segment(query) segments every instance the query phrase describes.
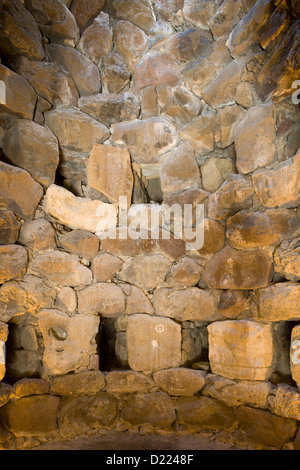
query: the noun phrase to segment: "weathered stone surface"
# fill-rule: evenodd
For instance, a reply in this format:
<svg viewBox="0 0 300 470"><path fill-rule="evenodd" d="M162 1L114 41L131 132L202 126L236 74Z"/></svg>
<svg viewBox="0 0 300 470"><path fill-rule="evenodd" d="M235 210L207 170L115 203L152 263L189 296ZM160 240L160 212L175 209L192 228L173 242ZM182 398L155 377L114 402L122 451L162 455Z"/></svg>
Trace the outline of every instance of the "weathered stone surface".
<svg viewBox="0 0 300 470"><path fill-rule="evenodd" d="M238 212L227 220L227 225L226 236L231 246L237 249L258 249L276 245L285 239L289 238L297 231L299 224L296 216L293 211L286 209L269 209L264 212L252 212L243 210Z"/></svg>
<svg viewBox="0 0 300 470"><path fill-rule="evenodd" d="M7 132L4 139L4 151L5 155L10 162L28 171L37 182L46 186L54 182L55 175L59 160L59 152L57 140L55 136L49 129L34 122L24 119L18 119L13 122L11 127Z"/></svg>
<svg viewBox="0 0 300 470"><path fill-rule="evenodd" d="M172 368L154 372L154 381L159 387L170 395L175 396L191 396L200 391L204 387L206 374L204 371L197 371L192 369L184 368Z"/></svg>
<svg viewBox="0 0 300 470"><path fill-rule="evenodd" d="M80 369L88 369L91 355L96 353L97 347L95 337L98 331L99 322L99 318L93 315L83 315L79 314L71 318L66 314L58 310L52 309L46 309L40 311L37 316L39 329L44 343L44 347L42 361L43 365L41 375L43 379L56 375L62 375Z"/></svg>
<svg viewBox="0 0 300 470"><path fill-rule="evenodd" d="M139 288L133 285L124 284L121 287L126 296L126 303L125 314L136 314L141 313L150 314L154 314L154 309L149 299L143 291Z"/></svg>
<svg viewBox="0 0 300 470"><path fill-rule="evenodd" d="M79 92L80 96L89 95L99 92L101 87L100 73L98 67L87 57L74 48L55 44L46 45L46 50L48 55L52 61L57 62L66 68L69 72Z"/></svg>
<svg viewBox="0 0 300 470"><path fill-rule="evenodd" d="M150 0L119 0L117 3L113 0L109 0L107 6L109 12L114 18L126 20L141 28L145 33L149 32L154 24L155 20L155 16L153 10Z"/></svg>
<svg viewBox="0 0 300 470"><path fill-rule="evenodd" d="M0 322L0 340L3 344L4 343L7 341L8 335L8 325L2 322ZM2 347L2 344L1 345Z"/></svg>
<svg viewBox="0 0 300 470"><path fill-rule="evenodd" d="M171 193L176 191L180 191L188 189L193 186L200 186L200 175L199 168L196 161L193 147L188 142L184 142L178 147L162 157L160 161L160 165L159 170L161 182L161 186L163 193Z"/></svg>
<svg viewBox="0 0 300 470"><path fill-rule="evenodd" d="M182 9L184 4L184 0L157 0L155 3L154 7L156 12L165 20L170 20L175 15L179 12L178 11Z"/></svg>
<svg viewBox="0 0 300 470"><path fill-rule="evenodd" d="M80 286L90 284L92 281L92 274L90 270L81 264L77 256L57 250L39 255L33 260L30 267L33 272L47 279L64 286Z"/></svg>
<svg viewBox="0 0 300 470"><path fill-rule="evenodd" d="M78 50L85 54L96 64L98 64L102 57L106 57L110 51L112 44L112 40L113 34L109 24L109 15L101 11L97 18L95 18L91 26L87 27L83 33L77 47L78 47Z"/></svg>
<svg viewBox="0 0 300 470"><path fill-rule="evenodd" d="M237 157L236 166L241 173L246 174L255 170L260 167L264 167L273 162L275 155L275 141L276 137L275 126L275 120L273 114L273 104L270 102L263 105L253 107L247 111L244 117L236 127L235 132L235 145Z"/></svg>
<svg viewBox="0 0 300 470"><path fill-rule="evenodd" d="M102 91L105 93L118 93L126 87L129 83L131 74L125 61L118 53L111 52L108 56L104 63L102 74Z"/></svg>
<svg viewBox="0 0 300 470"><path fill-rule="evenodd" d="M2 406L9 401L9 400L13 395L13 388L8 384L1 382L0 385L0 407Z"/></svg>
<svg viewBox="0 0 300 470"><path fill-rule="evenodd" d="M204 239L202 248L197 250L202 256L206 256L216 252L222 249L224 245L225 237L225 232L223 226L217 221L205 218L203 223L204 235Z"/></svg>
<svg viewBox="0 0 300 470"><path fill-rule="evenodd" d="M300 341L300 332L299 325L297 325L292 329L291 336L290 354L290 358L291 374L293 379L296 383L298 387L299 390L300 387L300 364L299 355L300 349L299 351Z"/></svg>
<svg viewBox="0 0 300 470"><path fill-rule="evenodd" d="M118 257L108 253L102 253L93 258L91 266L92 271L95 282L106 282L112 279L119 271L123 265L123 261Z"/></svg>
<svg viewBox="0 0 300 470"><path fill-rule="evenodd" d="M67 312L71 314L74 313L77 307L77 296L75 290L70 287L66 286L61 288L57 295L55 303L55 307L65 312Z"/></svg>
<svg viewBox="0 0 300 470"><path fill-rule="evenodd" d="M29 275L25 275L20 283L14 281L8 282L1 286L0 291L0 321L7 322L16 315L21 315L27 313L33 313L43 308L50 308L52 305L56 294L55 290L49 287L40 279L34 276Z"/></svg>
<svg viewBox="0 0 300 470"><path fill-rule="evenodd" d="M234 7L231 0L224 0L221 4L216 12L213 16L209 21L209 27L213 35L216 40L221 40L225 41L229 36L233 29L245 15L248 11L257 1L253 0L246 2L241 1L235 2Z"/></svg>
<svg viewBox="0 0 300 470"><path fill-rule="evenodd" d="M218 111L216 119L216 141L217 145L221 148L225 148L229 146L234 142L236 129L237 127L240 129L241 124L239 123L244 121L243 117L246 111L240 106L232 105L234 106L228 106L219 110Z"/></svg>
<svg viewBox="0 0 300 470"><path fill-rule="evenodd" d="M224 158L220 158L212 157L207 160L200 168L203 189L206 191L213 192L217 191L219 188L230 175L237 173L235 165L231 160Z"/></svg>
<svg viewBox="0 0 300 470"><path fill-rule="evenodd" d="M20 243L29 247L35 250L44 250L57 248L56 247L55 231L52 226L47 220L41 218L35 220L29 221L25 221L22 226L20 231L19 240Z"/></svg>
<svg viewBox="0 0 300 470"><path fill-rule="evenodd" d="M93 396L89 397L84 396L80 397L63 397L59 420L60 434L62 437L68 439L88 432L92 430L97 430L104 427L104 428L111 427L117 418L118 410L118 402L116 398L109 394L104 392L101 392Z"/></svg>
<svg viewBox="0 0 300 470"><path fill-rule="evenodd" d="M83 152L90 152L95 142L96 143L101 143L109 137L110 133L106 126L100 123L87 113L79 111L78 109L72 109L58 108L46 113L45 116L46 123L52 130L58 139L63 153L67 148Z"/></svg>
<svg viewBox="0 0 300 470"><path fill-rule="evenodd" d="M296 281L300 280L300 243L299 239L294 239L289 242L283 242L279 248L275 251L274 256L274 268L275 272L279 274L283 277L291 281Z"/></svg>
<svg viewBox="0 0 300 470"><path fill-rule="evenodd" d="M133 83L133 92L137 94L144 88L149 86L166 87L173 87L177 85L179 81L179 76L176 64L167 53L151 52L146 55L143 58L136 67Z"/></svg>
<svg viewBox="0 0 300 470"><path fill-rule="evenodd" d="M81 32L85 30L87 26L91 24L95 17L99 15L100 11L104 8L106 1L104 0L72 0L71 10L72 12L81 31Z"/></svg>
<svg viewBox="0 0 300 470"><path fill-rule="evenodd" d="M215 254L208 262L203 273L203 279L210 288L221 289L234 289L238 290L263 288L267 286L272 276L272 263L268 252L263 250L252 251L248 250L242 251L236 250L226 245L222 250Z"/></svg>
<svg viewBox="0 0 300 470"><path fill-rule="evenodd" d="M300 287L297 283L286 282L280 283L280 282L261 290L260 290L255 293L254 301L258 309L253 309L253 316L259 321L269 322L276 321L292 321L299 320L300 316L300 309L299 305L300 295Z"/></svg>
<svg viewBox="0 0 300 470"><path fill-rule="evenodd" d="M139 314L128 316L128 326L126 332L126 342L128 354L128 362L131 369L137 371L151 371L163 369L169 367L179 367L181 363L181 326L168 318Z"/></svg>
<svg viewBox="0 0 300 470"><path fill-rule="evenodd" d="M232 59L228 50L224 43L220 42L214 42L211 46L207 47L197 60L188 64L183 72L183 80L188 89L198 96L202 97L205 89L218 75L224 67L232 61Z"/></svg>
<svg viewBox="0 0 300 470"><path fill-rule="evenodd" d="M213 16L217 9L217 4L206 0L186 0L182 11L184 19L188 22L193 24L201 29L209 29L208 25L209 19Z"/></svg>
<svg viewBox="0 0 300 470"><path fill-rule="evenodd" d="M103 229L103 218L107 223L108 228L111 227L115 227L116 222L115 217L115 211L112 212L113 207L110 205L96 200L92 200L88 198L76 197L69 191L54 184L49 186L44 203L45 210L58 220L61 223L75 229L80 229L87 230L94 233L97 231L97 227L100 222Z"/></svg>
<svg viewBox="0 0 300 470"><path fill-rule="evenodd" d="M269 397L268 401L270 406L270 411L275 414L283 417L295 419L299 420L300 412L299 413L300 398L299 391L296 391L294 387L290 387L289 385L285 384L278 384L275 390Z"/></svg>
<svg viewBox="0 0 300 470"><path fill-rule="evenodd" d="M99 247L99 238L95 235L87 231L83 230L73 230L75 231L69 232L60 238L60 246L66 251L70 253L74 253L81 257L88 259L92 259L98 253Z"/></svg>
<svg viewBox="0 0 300 470"><path fill-rule="evenodd" d="M267 380L274 371L276 367L277 357L275 332L273 323L264 324L246 320L226 320L221 322L215 322L208 325L209 343L209 358L211 369L213 373L229 379L250 380Z"/></svg>
<svg viewBox="0 0 300 470"><path fill-rule="evenodd" d="M86 371L54 377L51 381L50 389L50 393L54 395L65 396L69 396L92 395L96 394L100 391L105 387L105 378L104 374L100 371Z"/></svg>
<svg viewBox="0 0 300 470"><path fill-rule="evenodd" d="M208 397L185 397L179 399L176 406L177 418L179 423L198 431L207 429L211 430L220 431L224 429L229 430L233 428L235 419L232 408L221 402Z"/></svg>
<svg viewBox="0 0 300 470"><path fill-rule="evenodd" d="M211 321L216 320L220 317L216 313L215 297L208 291L202 290L196 287L191 287L179 290L170 288L163 288L155 290L153 297L153 303L156 314L169 317L181 321Z"/></svg>
<svg viewBox="0 0 300 470"><path fill-rule="evenodd" d="M59 404L60 404L60 398L48 395L40 395L38 396L26 397L15 400L10 400L7 404L0 408L1 421L7 429L14 433L15 436L54 436L57 431L57 423L56 423Z"/></svg>
<svg viewBox="0 0 300 470"><path fill-rule="evenodd" d="M145 290L151 290L159 286L163 283L172 263L169 259L160 254L155 254L151 255L138 256L130 260L125 262L121 270L117 275L120 280L131 283Z"/></svg>
<svg viewBox="0 0 300 470"><path fill-rule="evenodd" d="M161 428L164 428L169 426L175 421L176 417L174 406L171 400L166 393L160 392L156 392L157 393L131 395L122 402L121 416L122 420L133 425L137 425L139 426L147 424Z"/></svg>
<svg viewBox="0 0 300 470"><path fill-rule="evenodd" d="M111 316L117 316L123 313L125 309L125 297L123 291L117 284L111 283L96 283L78 292L78 310L80 313L95 314L99 314L106 317Z"/></svg>
<svg viewBox="0 0 300 470"><path fill-rule="evenodd" d="M182 32L180 32L171 36L166 43L166 51L178 60L182 62L187 62L203 54L205 50L212 42L209 36L202 31L192 28Z"/></svg>
<svg viewBox="0 0 300 470"><path fill-rule="evenodd" d="M32 14L38 23L40 28L43 33L51 42L64 43L65 40L71 40L77 43L79 36L79 30L74 17L66 5L58 0L25 0L25 6Z"/></svg>
<svg viewBox="0 0 300 470"><path fill-rule="evenodd" d="M162 114L168 116L179 127L186 125L194 118L197 117L202 109L203 105L202 101L187 89L185 86L182 85L177 87L171 88L164 87L157 90L157 100ZM142 101L145 92L150 89L154 89L154 87L143 88L141 95L141 99ZM158 109L153 111L153 116L158 114ZM148 99L151 100L151 94ZM156 93L155 98L156 100Z"/></svg>
<svg viewBox="0 0 300 470"><path fill-rule="evenodd" d="M107 374L106 379L107 386L106 389L108 393L119 393L123 394L138 393L147 393L150 389L154 388L155 384L153 380L145 375L141 373L133 371L112 371Z"/></svg>
<svg viewBox="0 0 300 470"><path fill-rule="evenodd" d="M110 231L108 231L108 237L101 239L101 247L103 251L119 256L133 256L140 255L145 252L146 253L154 253L156 248L155 240L149 239L149 234L146 239L143 232L138 232L127 227L117 227L114 237L109 237Z"/></svg>
<svg viewBox="0 0 300 470"><path fill-rule="evenodd" d="M240 426L249 441L256 444L261 447L265 446L270 447L276 447L279 449L286 443L291 441L295 435L297 426L296 420L276 416L268 411L255 409L250 407L242 406L237 408L236 415Z"/></svg>
<svg viewBox="0 0 300 470"><path fill-rule="evenodd" d="M184 286L195 286L199 282L201 274L203 270L202 264L200 260L185 256L178 261L178 263L173 266L171 270L172 277L180 284Z"/></svg>
<svg viewBox="0 0 300 470"><path fill-rule="evenodd" d="M138 162L147 163L157 163L161 154L169 150L177 144L178 137L175 126L165 119L160 117L154 117L143 120L135 120L114 124L111 126L113 139L117 144L126 145L130 151L134 160Z"/></svg>
<svg viewBox="0 0 300 470"><path fill-rule="evenodd" d="M45 381L40 379L32 378L23 378L25 379L21 379L14 384L14 392L17 397L24 397L34 395L44 395L48 393L50 388L49 384Z"/></svg>
<svg viewBox="0 0 300 470"><path fill-rule="evenodd" d="M204 113L197 117L190 123L185 126L180 133L182 139L186 140L194 147L196 154L202 155L214 150L214 138L216 119L215 113L212 111L208 111L210 112Z"/></svg>
<svg viewBox="0 0 300 470"><path fill-rule="evenodd" d="M227 42L227 44L233 57L244 55L252 48L257 47L260 39L260 32L269 17L272 10L272 2L269 0L259 0L236 26L231 33Z"/></svg>
<svg viewBox="0 0 300 470"><path fill-rule="evenodd" d="M251 207L254 193L252 186L247 179L240 175L230 175L224 182L216 192L209 197L208 208L208 217L212 219L221 220L243 209L247 209Z"/></svg>
<svg viewBox="0 0 300 470"><path fill-rule="evenodd" d="M23 118L28 119L33 119L33 117L36 101L36 95L34 90L30 84L20 75L12 71L8 68L0 64L0 79L5 85L5 100L1 100L0 107L1 112L3 112Z"/></svg>
<svg viewBox="0 0 300 470"><path fill-rule="evenodd" d="M19 55L23 55L36 60L42 60L45 56L45 54L42 42L42 37L40 31L36 22L32 16L22 3L15 0L2 0L1 5L0 28L0 40L1 44L0 48L0 52L2 56L11 58Z"/></svg>
<svg viewBox="0 0 300 470"><path fill-rule="evenodd" d="M211 374L206 377L206 383L205 387L202 391L202 394L219 400L225 403L229 406L234 407L247 404L256 408L268 408L268 397L271 392L272 386L270 382L250 382L252 381L238 382Z"/></svg>
<svg viewBox="0 0 300 470"><path fill-rule="evenodd" d="M217 305L217 309L220 314L225 317L230 318L237 318L240 314L246 310L248 310L250 306L246 296L242 291L226 290L221 292Z"/></svg>
<svg viewBox="0 0 300 470"><path fill-rule="evenodd" d="M78 91L68 71L63 67L61 65L49 62L39 62L31 60L25 57L19 57L15 62L15 68L16 72L23 76L32 86L38 95L53 105L62 105L71 106L77 104L78 96Z"/></svg>
<svg viewBox="0 0 300 470"><path fill-rule="evenodd" d="M129 68L129 70L134 71L135 67L142 55L145 50L147 45L148 39L147 35L138 27L127 21L122 20L118 21L114 29L114 39L116 43L117 48L120 53L124 58Z"/></svg>
<svg viewBox="0 0 300 470"><path fill-rule="evenodd" d="M255 172L252 176L253 185L258 198L263 206L268 207L282 207L293 208L298 206L300 201L299 191L300 181L300 151L295 156L287 160L277 168L269 171L263 170Z"/></svg>
<svg viewBox="0 0 300 470"><path fill-rule="evenodd" d="M92 96L84 97L79 100L79 108L96 119L107 125L122 121L133 120L137 118L139 114L139 109L140 109L138 100L134 94L127 92L122 94L112 93L103 93Z"/></svg>
<svg viewBox="0 0 300 470"><path fill-rule="evenodd" d="M253 104L254 100L253 93L253 89L251 83L247 82L241 82L237 87L236 94L235 98L238 105L240 105L245 108L250 108Z"/></svg>
<svg viewBox="0 0 300 470"><path fill-rule="evenodd" d="M7 281L20 278L25 274L27 266L28 260L27 250L19 245L2 245L0 248L0 285Z"/></svg>
<svg viewBox="0 0 300 470"><path fill-rule="evenodd" d="M106 197L112 202L119 204L120 198L126 197L125 207L128 208L131 204L133 185L133 177L131 167L130 152L126 149L113 147L105 145L94 144L89 158L87 174L88 187L95 189ZM125 205L121 203L122 208Z"/></svg>
<svg viewBox="0 0 300 470"><path fill-rule="evenodd" d="M15 243L17 241L21 224L16 217L12 211L6 210L2 210L0 213L0 245L7 245Z"/></svg>

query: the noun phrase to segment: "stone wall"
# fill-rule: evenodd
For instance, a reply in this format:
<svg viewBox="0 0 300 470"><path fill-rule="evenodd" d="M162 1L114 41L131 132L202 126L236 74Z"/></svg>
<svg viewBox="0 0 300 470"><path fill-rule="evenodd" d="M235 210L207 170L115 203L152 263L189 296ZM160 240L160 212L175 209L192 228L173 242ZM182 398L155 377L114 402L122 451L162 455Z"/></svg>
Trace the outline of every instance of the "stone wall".
<svg viewBox="0 0 300 470"><path fill-rule="evenodd" d="M0 381L0 445L4 448L29 448L53 438L63 439L110 429L165 433L204 432L239 446L300 449L298 427L299 418L300 258L300 180L299 43L299 8L297 0L138 0L0 0ZM204 205L204 245L196 248L175 233L176 218L168 220L166 208ZM148 231L148 214L158 217L156 237ZM122 222L125 212L130 229Z"/></svg>

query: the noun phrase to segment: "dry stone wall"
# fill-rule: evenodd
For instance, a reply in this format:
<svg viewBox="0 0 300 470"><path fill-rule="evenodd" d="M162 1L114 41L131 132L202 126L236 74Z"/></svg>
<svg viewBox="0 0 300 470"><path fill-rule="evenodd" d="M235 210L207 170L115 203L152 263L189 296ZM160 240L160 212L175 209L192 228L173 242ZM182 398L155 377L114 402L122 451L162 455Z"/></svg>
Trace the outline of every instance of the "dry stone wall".
<svg viewBox="0 0 300 470"><path fill-rule="evenodd" d="M165 433L202 432L238 446L300 449L299 419L300 354L300 161L299 63L300 51L298 0L72 0L0 0L0 426L0 447L26 449L54 438L64 439L110 429ZM183 210L186 204L195 209L187 227L196 230L196 207L204 207L203 246L190 245L187 233L177 236L176 222L182 224L182 212L167 213L172 204ZM149 231L149 214L157 220L155 230Z"/></svg>

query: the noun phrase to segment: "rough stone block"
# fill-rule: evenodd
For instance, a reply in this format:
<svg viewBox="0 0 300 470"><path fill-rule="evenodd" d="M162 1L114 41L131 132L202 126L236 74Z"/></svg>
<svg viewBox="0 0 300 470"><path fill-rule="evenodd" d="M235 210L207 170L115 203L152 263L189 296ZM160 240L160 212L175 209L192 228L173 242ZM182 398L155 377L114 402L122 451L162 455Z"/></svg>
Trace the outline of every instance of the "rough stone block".
<svg viewBox="0 0 300 470"><path fill-rule="evenodd" d="M138 394L127 397L122 404L121 416L122 420L132 425L139 426L147 424L161 428L165 428L171 425L175 421L176 417L174 406L171 400L166 393L160 392L149 394Z"/></svg>

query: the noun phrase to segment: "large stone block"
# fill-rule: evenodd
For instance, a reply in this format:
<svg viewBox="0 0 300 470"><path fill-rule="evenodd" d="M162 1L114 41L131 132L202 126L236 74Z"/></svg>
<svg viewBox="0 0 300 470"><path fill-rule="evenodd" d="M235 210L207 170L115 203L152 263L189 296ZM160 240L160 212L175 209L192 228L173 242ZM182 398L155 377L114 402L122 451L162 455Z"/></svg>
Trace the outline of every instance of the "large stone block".
<svg viewBox="0 0 300 470"><path fill-rule="evenodd" d="M89 26L95 18L105 6L106 0L75 0L68 3L72 3L71 10L81 31L81 32L85 30L87 26Z"/></svg>
<svg viewBox="0 0 300 470"><path fill-rule="evenodd" d="M20 243L33 249L34 250L41 251L56 248L56 236L55 231L50 222L42 218L37 219L24 221L20 231L19 240Z"/></svg>
<svg viewBox="0 0 300 470"><path fill-rule="evenodd" d="M121 55L113 51L107 56L104 62L104 65L102 73L102 89L103 93L118 93L128 86L130 81L131 74L125 61Z"/></svg>
<svg viewBox="0 0 300 470"><path fill-rule="evenodd" d="M129 371L113 371L109 372L106 376L107 390L110 393L126 394L133 393L147 393L151 389L155 387L154 381L149 377L141 373L133 371L127 370Z"/></svg>
<svg viewBox="0 0 300 470"><path fill-rule="evenodd" d="M85 29L78 44L78 48L82 53L86 55L96 64L98 64L102 57L106 57L111 49L113 33L109 23L109 15L100 11L100 14L96 17L91 25Z"/></svg>
<svg viewBox="0 0 300 470"><path fill-rule="evenodd" d="M174 406L171 400L166 393L160 392L149 394L139 394L130 396L123 401L122 405L121 416L122 420L132 425L139 426L148 424L152 426L156 426L160 428L165 428L171 425L175 421L176 417Z"/></svg>
<svg viewBox="0 0 300 470"><path fill-rule="evenodd" d="M118 21L114 29L114 39L116 43L118 51L122 54L130 70L134 71L135 67L142 55L145 50L147 45L148 39L147 35L138 27L127 21L122 20Z"/></svg>
<svg viewBox="0 0 300 470"><path fill-rule="evenodd" d="M179 367L181 363L181 326L168 318L160 317L156 317L140 314L132 315L128 318L128 326L126 332L126 342L128 354L128 361L130 368L136 371L151 371L173 367Z"/></svg>
<svg viewBox="0 0 300 470"><path fill-rule="evenodd" d="M100 243L98 237L88 231L82 230L74 230L63 235L60 239L60 246L65 250L70 253L74 253L83 258L92 259L98 252Z"/></svg>
<svg viewBox="0 0 300 470"><path fill-rule="evenodd" d="M145 290L151 290L159 286L163 283L172 263L169 259L160 254L154 254L152 255L144 255L138 256L124 263L123 267L117 276L120 280L131 283Z"/></svg>
<svg viewBox="0 0 300 470"><path fill-rule="evenodd" d="M288 242L283 242L279 248L275 251L274 256L274 268L275 272L289 280L294 281L300 280L300 246L299 237Z"/></svg>
<svg viewBox="0 0 300 470"><path fill-rule="evenodd" d="M180 134L182 139L186 140L194 147L196 154L202 155L210 152L214 150L214 138L216 122L216 116L214 111L209 111L198 116L189 123L182 129Z"/></svg>
<svg viewBox="0 0 300 470"><path fill-rule="evenodd" d="M299 284L290 282L279 282L264 289L258 290L253 297L254 304L252 309L254 318L260 321L268 322L277 321L296 321L300 319L300 288Z"/></svg>
<svg viewBox="0 0 300 470"><path fill-rule="evenodd" d="M210 288L217 289L235 289L239 290L250 289L266 288L271 279L272 273L272 263L268 252L263 250L252 251L248 250L242 251L236 250L226 245L222 250L215 254L208 262L203 273L203 279Z"/></svg>
<svg viewBox="0 0 300 470"><path fill-rule="evenodd" d="M51 395L70 396L93 395L104 389L105 385L105 378L104 374L100 371L85 371L81 372L58 376L51 379L50 390Z"/></svg>
<svg viewBox="0 0 300 470"><path fill-rule="evenodd" d="M9 210L0 210L0 245L6 245L15 243L17 241L21 224L18 220L13 212Z"/></svg>
<svg viewBox="0 0 300 470"><path fill-rule="evenodd" d="M133 84L133 91L137 94L144 88L151 86L162 87L175 87L179 82L179 74L177 70L176 64L167 53L151 52L140 61L136 67Z"/></svg>
<svg viewBox="0 0 300 470"><path fill-rule="evenodd" d="M204 387L205 383L205 379L206 373L203 371L199 371L186 368L172 368L154 372L154 380L156 384L170 395L175 396L191 396L200 391Z"/></svg>
<svg viewBox="0 0 300 470"><path fill-rule="evenodd" d="M126 20L141 28L145 33L149 32L153 26L155 22L155 16L153 10L152 5L150 0L119 0L117 3L113 0L109 0L107 6L109 12L114 18Z"/></svg>
<svg viewBox="0 0 300 470"><path fill-rule="evenodd" d="M121 288L117 284L111 283L101 283L101 282L92 285L78 292L78 310L80 313L93 314L99 314L106 317L114 316L118 316L125 312L125 296Z"/></svg>
<svg viewBox="0 0 300 470"><path fill-rule="evenodd" d="M24 247L17 245L2 245L0 248L0 284L13 279L17 279L22 278L26 271L27 266L28 262L28 256L27 251Z"/></svg>
<svg viewBox="0 0 300 470"><path fill-rule="evenodd" d="M1 100L0 109L3 112L23 118L28 119L33 119L33 116L37 99L34 89L22 76L12 71L8 68L0 64L0 79L5 85L5 99L3 103Z"/></svg>
<svg viewBox="0 0 300 470"><path fill-rule="evenodd" d="M220 322L214 322L208 325L209 343L209 358L211 369L213 373L230 379L249 380L268 380L276 368L278 362L276 338L274 323L262 324L247 320L227 320Z"/></svg>

